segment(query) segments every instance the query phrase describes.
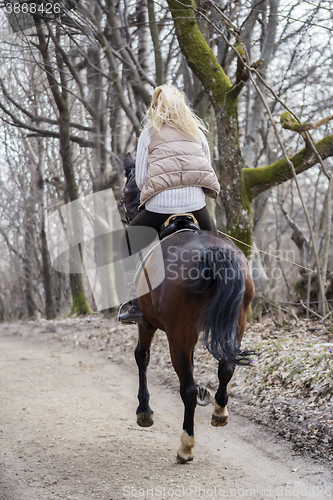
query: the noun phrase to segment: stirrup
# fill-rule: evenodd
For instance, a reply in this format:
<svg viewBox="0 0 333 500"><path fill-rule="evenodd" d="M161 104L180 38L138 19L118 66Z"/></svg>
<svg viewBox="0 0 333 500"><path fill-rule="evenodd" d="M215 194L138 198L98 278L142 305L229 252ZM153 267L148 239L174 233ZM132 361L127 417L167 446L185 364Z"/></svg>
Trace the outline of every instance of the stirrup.
<svg viewBox="0 0 333 500"><path fill-rule="evenodd" d="M125 324L148 323L148 321L143 315L137 300L133 301L131 301L123 303L120 307L117 316L117 320L121 323ZM131 306L129 310L124 313L121 313L122 307L129 304L131 304ZM133 309L132 313L131 309Z"/></svg>

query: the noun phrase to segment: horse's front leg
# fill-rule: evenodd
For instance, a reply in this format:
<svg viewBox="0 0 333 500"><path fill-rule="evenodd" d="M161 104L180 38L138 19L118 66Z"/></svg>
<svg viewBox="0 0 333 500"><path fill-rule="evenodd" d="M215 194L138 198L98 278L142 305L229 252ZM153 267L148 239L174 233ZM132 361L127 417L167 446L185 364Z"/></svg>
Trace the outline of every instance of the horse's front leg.
<svg viewBox="0 0 333 500"><path fill-rule="evenodd" d="M180 463L184 463L193 460L194 454L194 450L193 450L195 442L194 435L194 415L197 402L197 386L193 378L192 363L192 352L186 353L176 346L170 347L172 362L180 382L180 392L182 400L184 404L184 411L183 432L180 439L181 443L177 453L177 461Z"/></svg>
<svg viewBox="0 0 333 500"><path fill-rule="evenodd" d="M227 386L233 375L235 367L235 363L232 363L222 359L219 363L218 374L219 382L219 386L215 396L215 405L212 416L211 424L214 426L225 426L228 422L228 416L227 403L228 401Z"/></svg>
<svg viewBox="0 0 333 500"><path fill-rule="evenodd" d="M156 328L150 324L138 324L138 331L139 334L137 346L135 350L135 357L139 372L139 388L138 395L139 405L136 412L138 425L144 427L148 427L154 424L153 415L153 410L150 408L149 403L150 396L147 385L147 369L150 357L150 347Z"/></svg>

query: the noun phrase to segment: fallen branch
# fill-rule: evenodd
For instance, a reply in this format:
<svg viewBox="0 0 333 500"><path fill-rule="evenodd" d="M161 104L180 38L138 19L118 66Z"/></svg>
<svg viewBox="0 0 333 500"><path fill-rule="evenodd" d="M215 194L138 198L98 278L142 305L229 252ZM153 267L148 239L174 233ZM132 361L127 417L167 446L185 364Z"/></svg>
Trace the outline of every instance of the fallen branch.
<svg viewBox="0 0 333 500"><path fill-rule="evenodd" d="M320 315L316 312L309 308L308 307L302 300L300 302L303 307L306 311L308 311L322 320L324 319L324 317Z"/></svg>

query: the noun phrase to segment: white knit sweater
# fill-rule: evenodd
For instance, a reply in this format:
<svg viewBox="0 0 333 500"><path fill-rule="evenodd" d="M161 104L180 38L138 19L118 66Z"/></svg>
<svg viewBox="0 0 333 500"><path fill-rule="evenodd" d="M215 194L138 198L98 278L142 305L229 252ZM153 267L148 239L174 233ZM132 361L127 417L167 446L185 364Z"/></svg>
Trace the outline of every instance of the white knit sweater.
<svg viewBox="0 0 333 500"><path fill-rule="evenodd" d="M169 189L157 194L148 200L145 206L146 210L158 213L181 213L199 210L205 206L205 196L201 187L182 187L184 188ZM149 148L150 142L150 136L149 129L144 129L139 138L138 142L136 158L136 180L138 187L142 190L147 174ZM206 139L203 133L201 133L202 144L203 150L209 162L211 161L209 147Z"/></svg>

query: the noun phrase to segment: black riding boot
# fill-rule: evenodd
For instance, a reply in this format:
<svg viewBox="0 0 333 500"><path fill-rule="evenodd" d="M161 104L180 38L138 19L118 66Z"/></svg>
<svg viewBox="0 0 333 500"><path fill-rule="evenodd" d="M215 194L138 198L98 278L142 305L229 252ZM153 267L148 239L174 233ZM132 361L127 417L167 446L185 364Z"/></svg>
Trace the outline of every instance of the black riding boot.
<svg viewBox="0 0 333 500"><path fill-rule="evenodd" d="M131 305L130 309L126 312L122 314L118 314L117 318L119 322L124 323L148 323L148 322L142 313L137 299L130 301Z"/></svg>
<svg viewBox="0 0 333 500"><path fill-rule="evenodd" d="M121 309L120 308L117 317L118 321L122 323L148 323L147 319L143 315L140 308L136 295L136 287L134 283L134 279L135 271L129 271L125 273L125 277L126 281L129 291L130 297L130 301L127 303L132 305L127 312L120 314Z"/></svg>

